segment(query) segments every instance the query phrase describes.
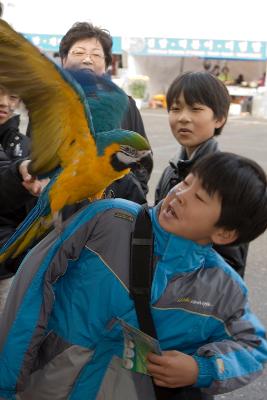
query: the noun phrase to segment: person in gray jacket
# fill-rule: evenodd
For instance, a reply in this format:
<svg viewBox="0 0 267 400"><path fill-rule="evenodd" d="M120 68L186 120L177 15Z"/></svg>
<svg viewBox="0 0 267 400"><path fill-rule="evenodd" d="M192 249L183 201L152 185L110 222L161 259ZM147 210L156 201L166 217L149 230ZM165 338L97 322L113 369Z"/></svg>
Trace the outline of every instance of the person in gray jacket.
<svg viewBox="0 0 267 400"><path fill-rule="evenodd" d="M179 390L179 400L202 399L201 388L208 393L218 394L231 391L247 384L260 375L267 360L267 345L265 330L249 309L246 286L240 277L211 246L212 241L224 245L253 240L267 229L267 182L265 172L254 161L229 153L219 153L206 156L193 166L190 174L169 193L165 200L150 210L154 241L155 266L150 301L152 315L157 331L162 355L149 353L147 367L157 386ZM137 317L133 301L129 294L129 267L131 239L136 217L141 206L123 199L95 201L78 212L66 224L63 232L52 231L25 258L13 282L1 320L0 341L0 397L4 399L117 400L155 399L150 376L122 367L122 357L130 358L124 351L124 337L120 320L138 328ZM230 191L226 187L236 188Z"/></svg>
<svg viewBox="0 0 267 400"><path fill-rule="evenodd" d="M187 72L174 79L167 92L167 107L169 115L169 123L174 137L181 146L180 154L170 161L169 165L165 169L162 174L155 191L155 205L164 198L172 187L183 180L191 170L194 164L201 158L207 154L219 152L219 146L215 138L221 134L227 119L230 102L230 97L228 91L223 83L213 75L207 72ZM237 246L226 246L214 245L215 248L235 270L239 273L241 277L244 277L248 248L248 244L244 243Z"/></svg>

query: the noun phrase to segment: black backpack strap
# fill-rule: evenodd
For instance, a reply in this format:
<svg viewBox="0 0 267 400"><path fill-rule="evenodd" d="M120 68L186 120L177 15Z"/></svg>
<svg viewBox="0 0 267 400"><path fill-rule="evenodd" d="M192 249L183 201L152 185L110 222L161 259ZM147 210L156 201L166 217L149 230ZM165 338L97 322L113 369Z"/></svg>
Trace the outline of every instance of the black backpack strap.
<svg viewBox="0 0 267 400"><path fill-rule="evenodd" d="M141 330L155 338L157 337L155 328L151 313L150 306L151 285L153 276L153 235L151 221L147 205L143 205L136 219L134 232L132 233L131 246L130 273L130 293L134 301L138 320Z"/></svg>
<svg viewBox="0 0 267 400"><path fill-rule="evenodd" d="M156 330L152 316L150 306L151 287L153 275L153 236L151 220L149 214L148 206L143 205L137 217L134 231L132 235L131 248L130 273L130 293L134 301L138 320L141 330L152 337L157 338ZM157 400L164 400L170 398L166 396L166 391L162 388L156 386L152 380L154 388L155 394Z"/></svg>
<svg viewBox="0 0 267 400"><path fill-rule="evenodd" d="M156 330L152 316L150 307L151 289L153 274L153 234L151 221L147 204L143 205L136 219L134 232L132 233L130 267L130 294L134 301L136 311L139 324L141 330L152 337L157 338ZM153 383L155 394L157 400L201 400L201 393L199 389L185 388L166 388L157 386Z"/></svg>

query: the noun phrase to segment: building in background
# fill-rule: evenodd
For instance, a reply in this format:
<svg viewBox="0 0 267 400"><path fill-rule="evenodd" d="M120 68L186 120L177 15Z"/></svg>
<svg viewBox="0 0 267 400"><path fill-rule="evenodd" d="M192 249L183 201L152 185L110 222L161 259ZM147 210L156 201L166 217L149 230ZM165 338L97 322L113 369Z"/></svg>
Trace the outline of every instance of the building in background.
<svg viewBox="0 0 267 400"><path fill-rule="evenodd" d="M148 78L146 96L151 97L156 94L165 94L170 83L179 73L190 70L204 70L210 64L210 71L217 65L220 71L225 65L229 68L234 82L242 74L244 85L228 87L235 102L253 98L255 105L264 103L264 86L257 90L256 86L266 71L267 49L266 51L267 35L266 26L267 4L259 0L254 0L253 4L247 5L241 0L224 0L223 6L214 7L214 0L193 1L182 4L174 0L170 0L165 4L157 4L151 0L137 0L133 3L121 0L95 2L92 8L86 0L76 0L75 3L50 0L2 0L5 7L5 19L51 57L56 54L59 42L63 34L77 21L89 21L110 31L114 41L112 74L117 83L127 89L127 79L141 76ZM267 114L267 109L257 106L254 112Z"/></svg>

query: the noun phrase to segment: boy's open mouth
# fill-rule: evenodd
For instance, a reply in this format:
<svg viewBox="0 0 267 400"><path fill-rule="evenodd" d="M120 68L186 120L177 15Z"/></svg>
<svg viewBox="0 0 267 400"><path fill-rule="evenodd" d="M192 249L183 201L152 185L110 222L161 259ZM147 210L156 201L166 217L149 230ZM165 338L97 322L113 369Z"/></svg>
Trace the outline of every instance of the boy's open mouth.
<svg viewBox="0 0 267 400"><path fill-rule="evenodd" d="M178 218L174 210L171 205L168 205L166 211L167 215L170 215L178 219Z"/></svg>

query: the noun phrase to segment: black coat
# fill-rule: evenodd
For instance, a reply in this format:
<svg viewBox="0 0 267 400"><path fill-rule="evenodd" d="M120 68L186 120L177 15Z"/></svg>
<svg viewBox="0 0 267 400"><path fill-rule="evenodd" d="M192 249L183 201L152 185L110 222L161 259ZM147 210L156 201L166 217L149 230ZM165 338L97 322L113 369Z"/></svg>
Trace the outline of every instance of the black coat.
<svg viewBox="0 0 267 400"><path fill-rule="evenodd" d="M0 218L8 215L12 216L10 223L11 226L17 225L17 223L24 219L26 211L20 212L21 209L25 210L25 205L33 198L24 188L21 183L21 180L17 169L22 159L27 158L29 154L30 142L29 138L19 132L20 116L16 115L0 126L0 185L1 189L0 200ZM0 231L2 227L2 225L0 221Z"/></svg>
<svg viewBox="0 0 267 400"><path fill-rule="evenodd" d="M30 139L26 136L19 132L20 116L16 115L0 126L0 185L1 189L0 198L0 247L4 244L14 232L17 227L26 217L28 213L34 205L36 200L22 185L21 179L18 171L18 167L22 159L28 158L30 146ZM22 255L14 259L11 259L0 265L0 279L8 277L14 273L17 269L23 256Z"/></svg>
<svg viewBox="0 0 267 400"><path fill-rule="evenodd" d="M129 96L129 106L126 114L124 118L122 123L121 128L134 131L138 133L144 137L148 140L140 113L136 106L136 104L133 98ZM137 178L141 185L143 191L145 195L148 193L148 181L151 175L153 167L153 162L152 153L141 160L140 164L136 165L132 170L134 174Z"/></svg>
<svg viewBox="0 0 267 400"><path fill-rule="evenodd" d="M29 151L30 141L28 137L24 135L19 132L19 127L20 119L19 115L15 115L7 121L4 124L0 125L0 143L3 151L1 155L0 154L1 159L5 159L14 160L21 158L28 157Z"/></svg>
<svg viewBox="0 0 267 400"><path fill-rule="evenodd" d="M219 151L217 142L212 138L211 138L199 146L192 159L189 160L183 147L178 160L171 161L169 166L166 167L160 179L155 192L155 202L156 204L164 198L165 198L171 188L183 180L190 171L195 162L205 155ZM228 246L214 245L214 249L243 277L244 277L248 248L248 243L236 246Z"/></svg>

